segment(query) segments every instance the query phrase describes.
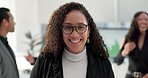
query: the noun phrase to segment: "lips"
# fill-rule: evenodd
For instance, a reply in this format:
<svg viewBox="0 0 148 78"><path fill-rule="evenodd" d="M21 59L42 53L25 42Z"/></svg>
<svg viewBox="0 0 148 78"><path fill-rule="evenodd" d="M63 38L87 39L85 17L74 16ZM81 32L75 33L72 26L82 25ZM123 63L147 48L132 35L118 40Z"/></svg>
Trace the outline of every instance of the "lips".
<svg viewBox="0 0 148 78"><path fill-rule="evenodd" d="M141 25L140 27L144 29L147 28L146 25Z"/></svg>

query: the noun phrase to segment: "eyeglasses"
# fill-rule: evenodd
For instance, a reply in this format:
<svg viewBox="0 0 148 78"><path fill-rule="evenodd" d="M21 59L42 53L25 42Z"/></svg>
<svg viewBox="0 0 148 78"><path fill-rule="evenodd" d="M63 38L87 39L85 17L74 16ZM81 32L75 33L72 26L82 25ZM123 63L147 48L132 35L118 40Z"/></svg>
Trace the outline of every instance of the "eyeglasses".
<svg viewBox="0 0 148 78"><path fill-rule="evenodd" d="M87 25L84 24L72 25L67 24L63 26L62 29L63 33L67 34L71 34L74 30L75 29L77 33L81 34L85 32L87 29Z"/></svg>
<svg viewBox="0 0 148 78"><path fill-rule="evenodd" d="M137 18L138 21L142 21L143 20L148 21L148 18Z"/></svg>

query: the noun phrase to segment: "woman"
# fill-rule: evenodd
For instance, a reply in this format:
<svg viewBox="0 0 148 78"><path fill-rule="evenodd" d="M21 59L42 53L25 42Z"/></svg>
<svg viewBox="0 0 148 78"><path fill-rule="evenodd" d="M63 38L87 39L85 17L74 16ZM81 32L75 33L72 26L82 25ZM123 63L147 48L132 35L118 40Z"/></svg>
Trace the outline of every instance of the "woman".
<svg viewBox="0 0 148 78"><path fill-rule="evenodd" d="M121 44L121 48L120 52L116 58L115 57L115 61L118 65L122 64L122 63L124 59L128 54L129 58L129 64L128 71L126 77L127 78L148 78L148 51L147 53L148 49L148 14L146 12L140 11L142 12L138 12L135 14L131 23L131 27L130 27L129 31L123 40Z"/></svg>
<svg viewBox="0 0 148 78"><path fill-rule="evenodd" d="M92 18L88 12L83 5L75 2L71 2L65 4L61 6L54 12L50 21L47 28L48 29L46 35L46 44L40 55L37 60L32 71L30 78L114 78L114 76L110 62L108 59L108 55L107 50L103 41Z"/></svg>

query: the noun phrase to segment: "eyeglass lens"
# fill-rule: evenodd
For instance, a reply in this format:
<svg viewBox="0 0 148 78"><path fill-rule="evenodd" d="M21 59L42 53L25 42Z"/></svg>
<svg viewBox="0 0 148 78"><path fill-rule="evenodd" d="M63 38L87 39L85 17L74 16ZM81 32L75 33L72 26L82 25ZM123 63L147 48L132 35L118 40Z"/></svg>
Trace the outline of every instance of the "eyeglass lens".
<svg viewBox="0 0 148 78"><path fill-rule="evenodd" d="M87 29L87 25L83 24L79 24L75 26L74 25L70 25L66 24L68 25L63 26L63 32L66 34L71 34L74 30L74 29L80 34L84 33L86 30Z"/></svg>

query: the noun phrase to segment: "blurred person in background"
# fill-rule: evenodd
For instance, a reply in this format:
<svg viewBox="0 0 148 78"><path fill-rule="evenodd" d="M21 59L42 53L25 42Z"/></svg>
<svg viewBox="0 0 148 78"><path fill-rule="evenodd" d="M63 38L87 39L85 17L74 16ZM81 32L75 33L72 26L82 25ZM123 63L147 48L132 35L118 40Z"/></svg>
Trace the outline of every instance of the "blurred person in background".
<svg viewBox="0 0 148 78"><path fill-rule="evenodd" d="M66 3L58 8L59 9L55 10L49 22L46 35L46 42L44 48L43 48L41 53L37 59L31 73L30 78L114 78L114 75L111 64L108 58L109 57L108 52L105 45L103 39L102 41L102 37L97 29L96 25L93 20L93 19L87 10L82 4L75 2L68 2L70 3Z"/></svg>
<svg viewBox="0 0 148 78"><path fill-rule="evenodd" d="M125 57L128 56L129 60L129 64L128 69L126 76L126 78L148 78L148 16L147 12L141 11L139 12L137 12L134 16L131 23L131 26L127 34L123 39L121 43L120 50L119 54L117 56L114 61L119 65L123 63Z"/></svg>
<svg viewBox="0 0 148 78"><path fill-rule="evenodd" d="M19 78L19 74L17 66L15 57L14 53L12 49L8 43L7 38L7 34L10 32L14 32L15 24L13 15L11 14L9 9L7 8L1 7L0 10L0 78Z"/></svg>

